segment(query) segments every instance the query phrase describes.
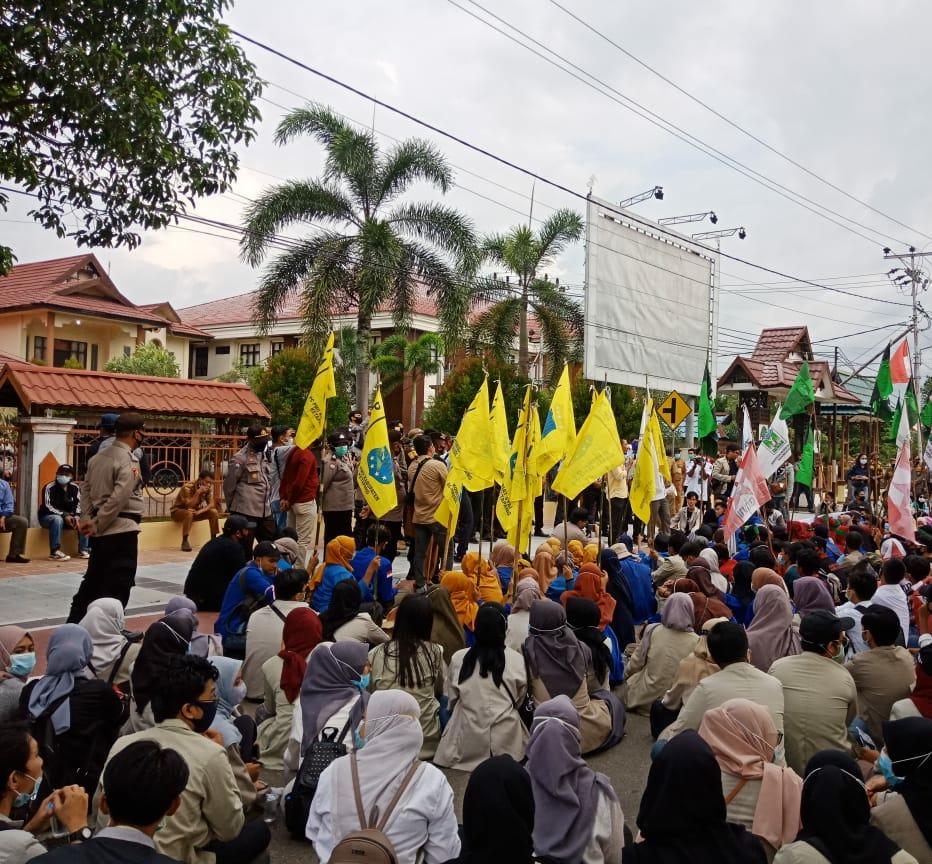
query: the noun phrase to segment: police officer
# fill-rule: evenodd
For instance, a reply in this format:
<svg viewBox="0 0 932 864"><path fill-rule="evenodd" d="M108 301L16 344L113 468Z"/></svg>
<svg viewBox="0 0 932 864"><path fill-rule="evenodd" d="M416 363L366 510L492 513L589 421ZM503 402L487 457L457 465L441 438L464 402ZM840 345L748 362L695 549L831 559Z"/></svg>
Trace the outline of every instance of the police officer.
<svg viewBox="0 0 932 864"><path fill-rule="evenodd" d="M246 430L247 444L231 458L223 484L223 490L228 513L245 516L247 521L256 523L255 537L257 541L276 539L277 533L271 507L272 482L270 461L265 452L270 439L268 430L254 423ZM252 537L248 537L243 543L248 559L252 556Z"/></svg>
<svg viewBox="0 0 932 864"><path fill-rule="evenodd" d="M144 510L144 483L139 460L133 451L142 444L144 420L138 412L125 412L119 416L115 426L114 444L103 449L89 461L85 482L85 498L87 506L79 527L82 533L91 538L91 555L87 571L73 599L68 621L75 624L84 617L89 603L102 597L112 597L119 600L125 608L135 581L140 524Z"/></svg>

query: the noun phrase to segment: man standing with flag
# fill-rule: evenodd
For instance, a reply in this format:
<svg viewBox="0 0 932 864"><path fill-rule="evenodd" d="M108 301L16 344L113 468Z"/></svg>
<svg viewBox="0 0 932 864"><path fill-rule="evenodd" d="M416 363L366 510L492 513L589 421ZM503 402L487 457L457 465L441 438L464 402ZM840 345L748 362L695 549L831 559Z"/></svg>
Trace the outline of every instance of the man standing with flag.
<svg viewBox="0 0 932 864"><path fill-rule="evenodd" d="M435 517L443 500L448 471L444 462L436 458L433 443L428 436L423 434L416 437L413 443L417 459L408 466L408 491L409 501L413 506L414 548L410 563L409 578L414 581L416 590L423 591L426 583L425 563L428 559L429 546L441 552L446 546L447 529ZM452 566L452 561L445 561L445 570ZM432 554L431 558L435 562L439 559ZM430 576L435 568L432 564Z"/></svg>

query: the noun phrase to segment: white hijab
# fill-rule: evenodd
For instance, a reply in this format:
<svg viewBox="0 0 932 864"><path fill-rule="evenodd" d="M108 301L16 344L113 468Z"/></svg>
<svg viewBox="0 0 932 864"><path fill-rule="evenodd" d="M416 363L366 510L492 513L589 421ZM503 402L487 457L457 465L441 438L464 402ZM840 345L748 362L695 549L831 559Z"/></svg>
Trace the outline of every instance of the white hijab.
<svg viewBox="0 0 932 864"><path fill-rule="evenodd" d="M96 600L89 604L85 616L79 623L90 635L93 646L91 661L95 674L99 677L110 670L119 657L126 639L123 635L125 620L123 605L114 598L105 597Z"/></svg>

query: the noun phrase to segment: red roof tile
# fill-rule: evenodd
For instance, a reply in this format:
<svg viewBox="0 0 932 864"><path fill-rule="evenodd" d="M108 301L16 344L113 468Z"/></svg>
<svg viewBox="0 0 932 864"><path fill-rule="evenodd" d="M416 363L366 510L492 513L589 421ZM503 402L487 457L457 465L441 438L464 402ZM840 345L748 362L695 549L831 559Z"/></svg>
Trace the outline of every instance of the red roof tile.
<svg viewBox="0 0 932 864"><path fill-rule="evenodd" d="M807 326L795 326L794 327L768 328L762 330L752 355L752 359L759 361L784 361L798 346L802 349L796 353L800 353L805 357L811 357L811 347Z"/></svg>
<svg viewBox="0 0 932 864"><path fill-rule="evenodd" d="M11 361L0 367L0 393L8 394L11 388L26 413L32 413L37 408L87 409L97 411L118 411L131 409L151 414L223 418L269 418L269 411L247 385L239 384L141 376L44 367L20 361Z"/></svg>
<svg viewBox="0 0 932 864"><path fill-rule="evenodd" d="M798 375L801 362L793 361L762 361L758 359L739 356L735 358L724 374L718 379L718 387L726 386L733 377L737 367L743 368L752 384L760 390L789 389ZM817 389L823 380L831 378L831 370L827 361L809 361L809 372L814 385ZM832 387L834 400L858 404L861 399L834 381Z"/></svg>

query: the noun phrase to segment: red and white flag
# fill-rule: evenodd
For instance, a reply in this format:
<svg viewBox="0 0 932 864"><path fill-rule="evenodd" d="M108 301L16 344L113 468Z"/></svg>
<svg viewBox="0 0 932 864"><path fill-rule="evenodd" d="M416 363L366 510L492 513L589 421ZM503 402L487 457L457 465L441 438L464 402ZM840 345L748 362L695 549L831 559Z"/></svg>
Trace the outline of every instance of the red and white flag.
<svg viewBox="0 0 932 864"><path fill-rule="evenodd" d="M889 486L887 506L889 528L891 533L909 541L915 542L915 525L912 513L911 488L912 484L911 465L911 449L908 436L906 441L901 444L898 454L893 475Z"/></svg>
<svg viewBox="0 0 932 864"><path fill-rule="evenodd" d="M891 380L894 386L901 384L904 385L908 384L911 376L908 341L904 338L898 346L890 359L890 370Z"/></svg>
<svg viewBox="0 0 932 864"><path fill-rule="evenodd" d="M726 542L730 540L747 520L757 512L772 497L759 464L755 447L752 443L746 450L742 459L725 515L724 530Z"/></svg>

